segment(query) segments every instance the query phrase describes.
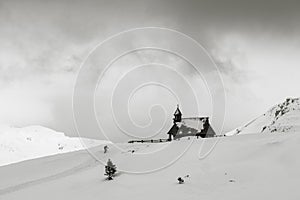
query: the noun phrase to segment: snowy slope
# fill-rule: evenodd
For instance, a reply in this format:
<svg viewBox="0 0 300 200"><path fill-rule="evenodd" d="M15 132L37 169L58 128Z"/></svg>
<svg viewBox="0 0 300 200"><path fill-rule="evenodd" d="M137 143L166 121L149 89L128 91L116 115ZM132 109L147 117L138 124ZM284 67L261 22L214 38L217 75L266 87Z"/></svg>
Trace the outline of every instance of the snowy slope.
<svg viewBox="0 0 300 200"><path fill-rule="evenodd" d="M296 200L300 199L299 185L300 181L300 161L298 153L300 149L300 134L287 133L279 134L259 134L239 135L235 137L226 137L195 140L187 151L174 163L167 167L153 173L143 174L136 174L120 173L111 181L105 180L103 165L96 161L85 151L80 151L32 160L16 164L0 167L0 199L9 200L39 199L48 200L64 200L69 199L76 200L83 199L88 200L105 199L116 200L120 199L141 200L165 199L180 200L186 199L225 200L262 200L266 199L279 200L283 199ZM150 168L164 165L166 160L178 153L177 150L191 142L190 140L183 139L179 141L173 141L167 144L119 144L123 152L111 145L108 153L104 155L102 146L93 149L94 154L104 160L111 159L116 165L118 169ZM135 157L135 153L148 153L154 150L160 151L159 156L148 156L143 162ZM180 176L185 179L185 184L179 185L176 179ZM160 149L167 145L166 152ZM215 148L211 149L216 142Z"/></svg>
<svg viewBox="0 0 300 200"><path fill-rule="evenodd" d="M87 139L73 138L65 136L63 133L57 132L47 128L39 126L33 126L22 128L17 128L6 126L0 126L0 166L35 158L56 154L63 153L80 150L85 148L85 144L88 147L91 147L105 143L102 141Z"/></svg>
<svg viewBox="0 0 300 200"><path fill-rule="evenodd" d="M300 131L300 98L288 98L284 102L277 105L273 107L268 111L264 114L255 119L243 126L225 134L228 136L239 134L260 133L265 132L263 133L284 132L293 132Z"/></svg>

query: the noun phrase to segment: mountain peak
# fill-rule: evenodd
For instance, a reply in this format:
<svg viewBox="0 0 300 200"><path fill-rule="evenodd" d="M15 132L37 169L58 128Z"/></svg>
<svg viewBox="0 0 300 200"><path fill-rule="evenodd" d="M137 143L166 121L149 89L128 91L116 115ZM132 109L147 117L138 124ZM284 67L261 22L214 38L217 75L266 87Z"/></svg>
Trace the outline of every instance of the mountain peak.
<svg viewBox="0 0 300 200"><path fill-rule="evenodd" d="M285 101L274 106L270 109L264 114L253 120L241 127L227 133L225 134L228 136L239 134L262 133L285 132L294 132L300 129L300 98L287 98Z"/></svg>

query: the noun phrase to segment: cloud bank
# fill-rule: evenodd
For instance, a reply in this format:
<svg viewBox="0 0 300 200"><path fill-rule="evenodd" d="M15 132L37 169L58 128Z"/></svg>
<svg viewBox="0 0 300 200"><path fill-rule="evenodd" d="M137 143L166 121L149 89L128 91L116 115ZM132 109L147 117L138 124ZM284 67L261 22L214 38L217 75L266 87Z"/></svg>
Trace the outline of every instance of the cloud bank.
<svg viewBox="0 0 300 200"><path fill-rule="evenodd" d="M296 1L228 1L173 1L169 0L159 1L59 1L10 1L0 0L0 123L21 126L32 124L38 124L62 131L69 135L76 135L72 115L72 90L80 64L94 46L113 34L132 28L150 26L167 27L186 33L201 43L211 54L218 65L223 77L227 96L225 131L229 130L249 120L259 114L275 103L289 96L299 96L299 80L297 76L299 72L300 34L300 16L299 12L300 4ZM144 116L141 125L149 120L148 116ZM139 119L142 113L135 113L135 119ZM192 73L185 71L186 75L192 77ZM172 106L168 108L168 112L173 113Z"/></svg>

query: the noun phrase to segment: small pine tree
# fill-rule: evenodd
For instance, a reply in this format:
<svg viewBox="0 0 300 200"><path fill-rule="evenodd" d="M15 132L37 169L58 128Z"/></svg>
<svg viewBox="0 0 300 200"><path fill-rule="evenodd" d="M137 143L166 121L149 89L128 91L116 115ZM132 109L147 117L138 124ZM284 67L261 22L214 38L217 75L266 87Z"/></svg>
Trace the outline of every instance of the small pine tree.
<svg viewBox="0 0 300 200"><path fill-rule="evenodd" d="M116 171L116 167L112 162L110 159L107 161L107 165L105 167L105 173L104 175L108 176L107 178L108 180L112 180L114 175L115 175Z"/></svg>

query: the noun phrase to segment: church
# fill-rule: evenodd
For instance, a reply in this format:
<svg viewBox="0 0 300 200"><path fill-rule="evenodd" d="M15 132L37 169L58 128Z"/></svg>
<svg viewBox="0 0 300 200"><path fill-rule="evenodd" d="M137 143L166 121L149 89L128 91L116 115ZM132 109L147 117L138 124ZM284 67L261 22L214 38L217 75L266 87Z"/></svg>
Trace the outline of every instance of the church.
<svg viewBox="0 0 300 200"><path fill-rule="evenodd" d="M177 109L175 111L173 120L173 124L167 134L169 135L168 140L169 142L173 139L178 139L182 137L193 136L204 138L211 137L215 137L216 135L215 131L214 131L209 122L209 117L194 117L184 118L182 117L182 113L179 108L179 105L177 105Z"/></svg>

